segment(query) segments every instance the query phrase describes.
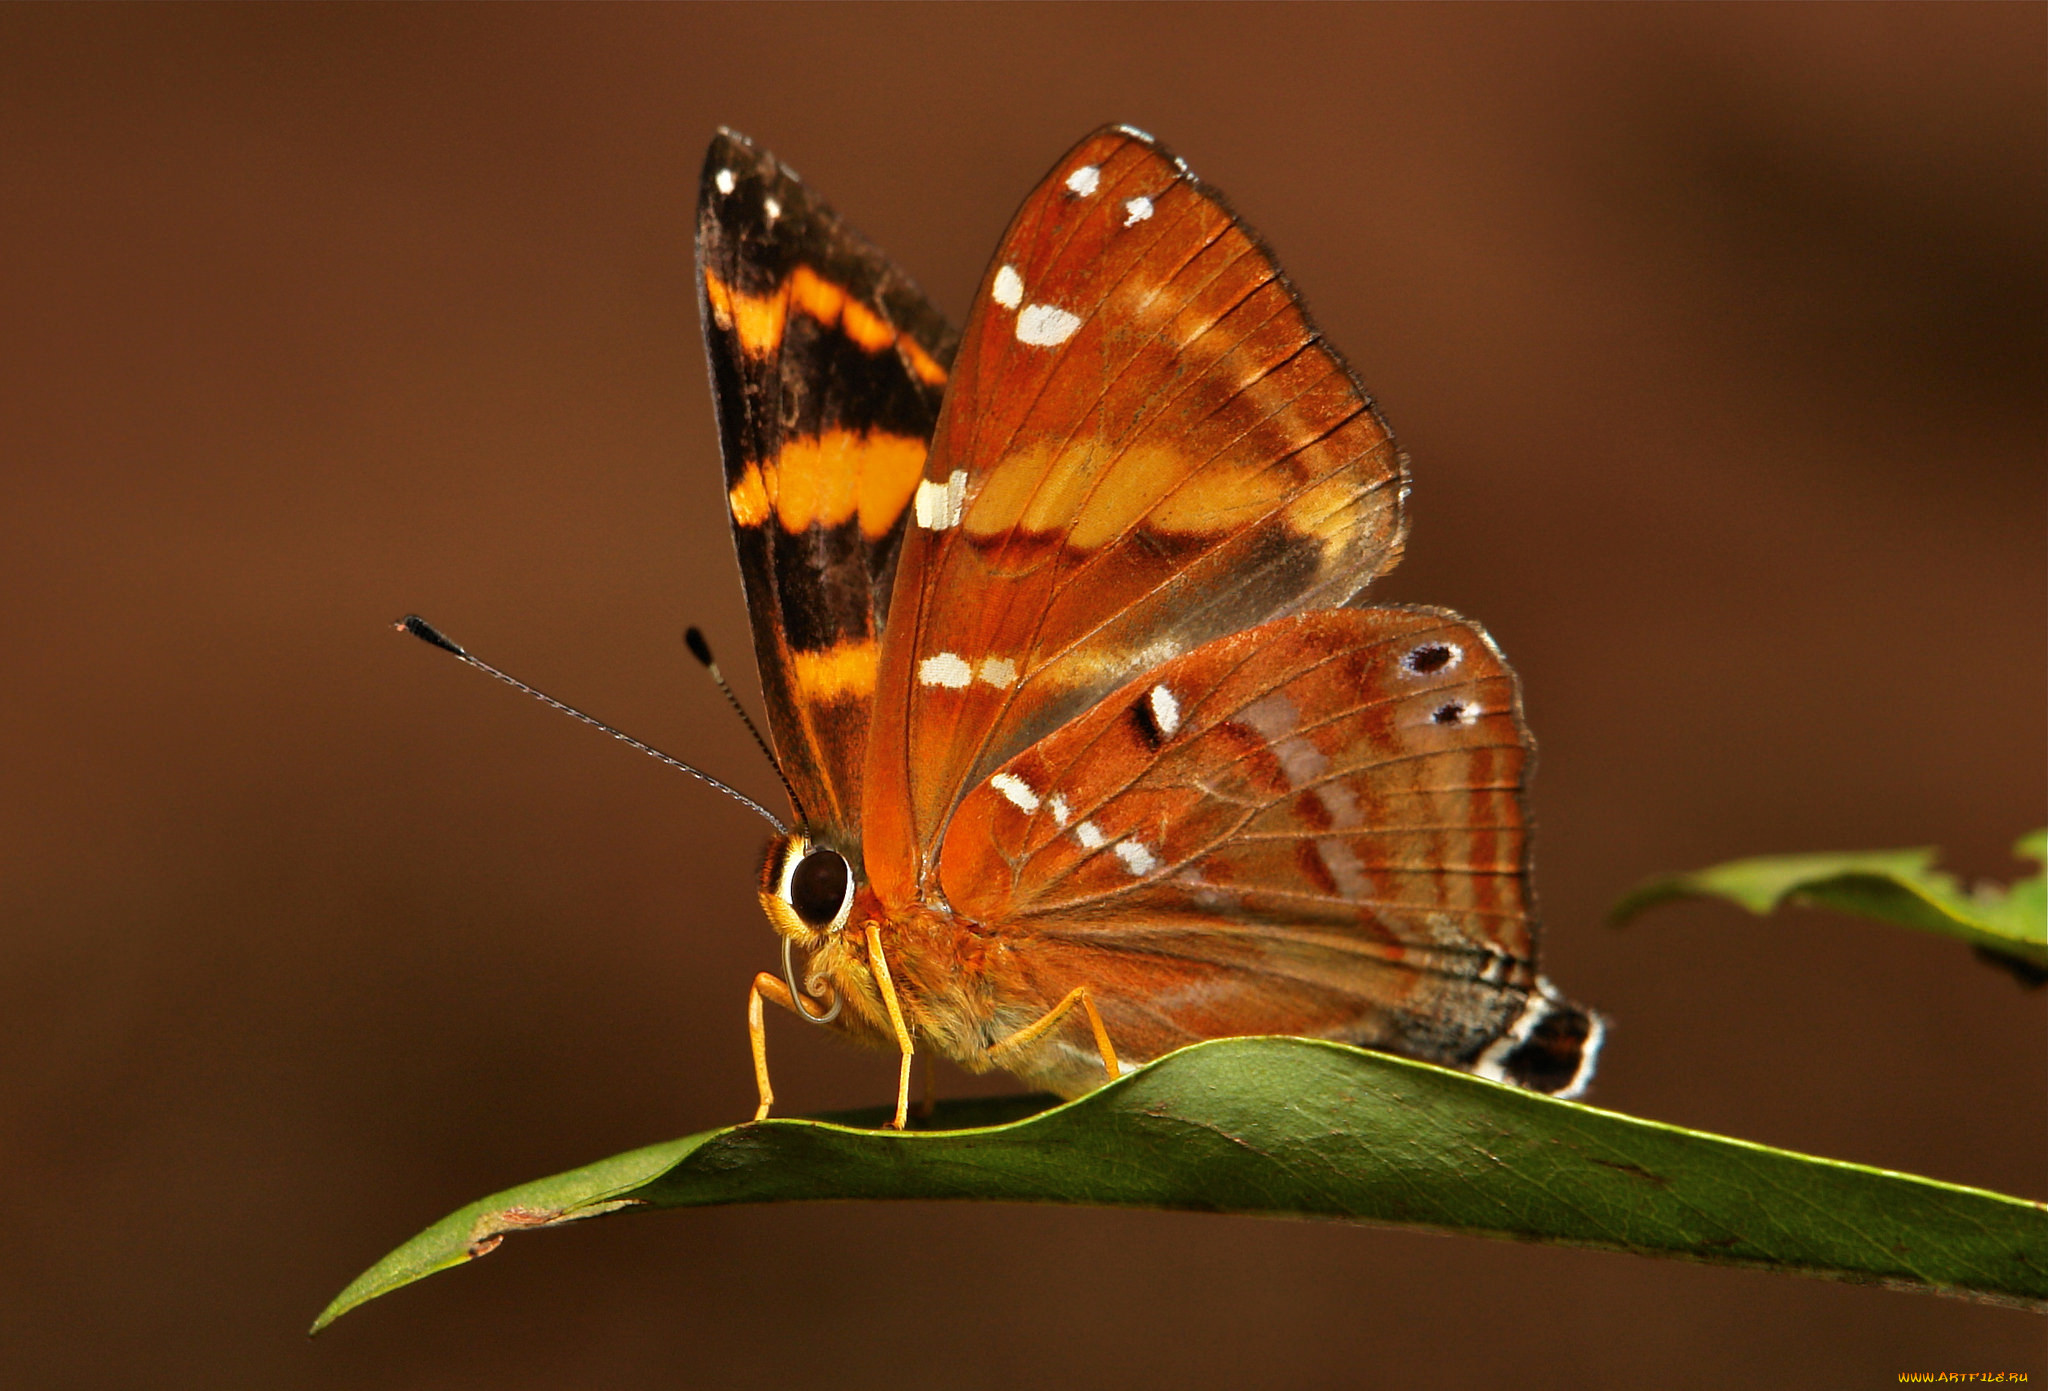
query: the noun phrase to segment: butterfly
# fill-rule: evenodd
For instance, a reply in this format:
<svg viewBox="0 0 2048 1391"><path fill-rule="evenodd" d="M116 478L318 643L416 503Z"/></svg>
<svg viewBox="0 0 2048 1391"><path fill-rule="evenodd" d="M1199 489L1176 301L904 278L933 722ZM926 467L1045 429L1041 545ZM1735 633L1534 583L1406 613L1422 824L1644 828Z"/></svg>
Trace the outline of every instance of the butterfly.
<svg viewBox="0 0 2048 1391"><path fill-rule="evenodd" d="M1566 1097L1588 1084L1604 1024L1538 974L1523 800L1532 753L1515 676L1482 628L1441 608L1360 606L1358 592L1398 561L1406 532L1407 463L1357 378L1315 327L1269 251L1217 193L1147 134L1121 125L1093 133L1061 159L1015 214L957 334L908 277L764 149L722 129L703 164L697 235L698 289L732 524L774 749L796 816L766 850L758 890L785 966L755 979L748 1011L761 1107L771 1108L763 1003L901 1054L894 1127L908 1117L911 1059L920 1048L1072 1097L1193 1041L1238 1035L1299 1034L1394 1052Z"/></svg>

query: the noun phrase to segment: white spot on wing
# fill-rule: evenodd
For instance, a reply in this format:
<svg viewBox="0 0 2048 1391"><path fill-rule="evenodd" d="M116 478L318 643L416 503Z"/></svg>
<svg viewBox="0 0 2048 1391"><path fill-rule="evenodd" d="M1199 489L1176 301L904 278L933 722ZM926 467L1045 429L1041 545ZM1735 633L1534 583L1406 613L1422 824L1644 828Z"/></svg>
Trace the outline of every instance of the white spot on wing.
<svg viewBox="0 0 2048 1391"><path fill-rule="evenodd" d="M1065 342L1076 332L1081 322L1079 317L1065 310L1049 305L1032 304L1022 309L1017 318L1015 333L1017 340L1029 346L1054 347Z"/></svg>
<svg viewBox="0 0 2048 1391"><path fill-rule="evenodd" d="M1063 794L1054 793L1048 800L1048 807L1056 824L1063 828L1067 825L1070 814L1069 806Z"/></svg>
<svg viewBox="0 0 2048 1391"><path fill-rule="evenodd" d="M1007 689L1016 682L1018 671L1016 663L1008 658L993 657L982 660L976 674L982 682L999 689Z"/></svg>
<svg viewBox="0 0 2048 1391"><path fill-rule="evenodd" d="M1148 197L1139 196L1127 200L1124 205L1126 213L1123 225L1129 227L1152 216L1154 211L1152 202Z"/></svg>
<svg viewBox="0 0 2048 1391"><path fill-rule="evenodd" d="M1024 779L1009 773L999 773L990 778L990 784L1009 801L1027 814L1035 812L1041 803L1039 797Z"/></svg>
<svg viewBox="0 0 2048 1391"><path fill-rule="evenodd" d="M1106 838L1093 822L1084 820L1075 829L1075 837L1083 847L1091 850L1098 849L1106 843Z"/></svg>
<svg viewBox="0 0 2048 1391"><path fill-rule="evenodd" d="M941 652L925 659L920 663L918 675L921 684L955 689L967 687L971 680L971 669L966 661L959 656L949 652Z"/></svg>
<svg viewBox="0 0 2048 1391"><path fill-rule="evenodd" d="M714 177L714 182L720 194L732 194L736 185L736 179L732 169L719 169Z"/></svg>
<svg viewBox="0 0 2048 1391"><path fill-rule="evenodd" d="M1169 688L1165 684L1154 685L1148 696L1150 707L1156 726L1164 736L1172 736L1179 728L1181 716L1177 700Z"/></svg>
<svg viewBox="0 0 2048 1391"><path fill-rule="evenodd" d="M1006 308L1015 309L1021 302L1024 290L1022 279L1012 266L1005 264L996 273L991 293L996 302Z"/></svg>
<svg viewBox="0 0 2048 1391"><path fill-rule="evenodd" d="M918 525L930 530L945 530L957 525L961 517L966 481L966 471L955 469L944 483L931 480L921 481L914 496L914 511Z"/></svg>
<svg viewBox="0 0 2048 1391"><path fill-rule="evenodd" d="M1158 861L1150 849L1141 843L1133 840L1123 840L1114 847L1114 852L1125 864L1132 875L1142 877L1158 867Z"/></svg>
<svg viewBox="0 0 2048 1391"><path fill-rule="evenodd" d="M1098 166L1088 165L1074 170L1065 181L1066 187L1075 194L1081 196L1088 196L1094 193L1099 185L1100 173Z"/></svg>

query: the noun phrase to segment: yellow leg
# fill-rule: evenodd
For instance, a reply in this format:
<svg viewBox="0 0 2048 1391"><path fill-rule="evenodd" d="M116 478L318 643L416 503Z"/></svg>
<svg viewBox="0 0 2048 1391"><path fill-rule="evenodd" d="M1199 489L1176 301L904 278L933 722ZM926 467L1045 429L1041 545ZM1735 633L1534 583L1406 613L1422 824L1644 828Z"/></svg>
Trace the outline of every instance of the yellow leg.
<svg viewBox="0 0 2048 1391"><path fill-rule="evenodd" d="M780 977L764 972L757 975L749 992L748 1025L759 1099L755 1120L762 1120L768 1116L773 1099L767 1063L763 1001L768 1000L787 1010L803 1013Z"/></svg>
<svg viewBox="0 0 2048 1391"><path fill-rule="evenodd" d="M991 1058L1002 1052L1026 1046L1040 1038L1057 1025L1077 1003L1086 1013L1108 1080L1116 1080L1121 1074L1117 1056L1104 1024L1092 1000L1092 993L1086 985L1076 987L1040 1019L995 1044L988 1052Z"/></svg>
<svg viewBox="0 0 2048 1391"><path fill-rule="evenodd" d="M897 1105L889 1128L903 1130L907 1123L909 1087L914 1050L913 1042L903 1016L881 943L878 923L868 922L865 932L870 966L876 981L901 1053Z"/></svg>

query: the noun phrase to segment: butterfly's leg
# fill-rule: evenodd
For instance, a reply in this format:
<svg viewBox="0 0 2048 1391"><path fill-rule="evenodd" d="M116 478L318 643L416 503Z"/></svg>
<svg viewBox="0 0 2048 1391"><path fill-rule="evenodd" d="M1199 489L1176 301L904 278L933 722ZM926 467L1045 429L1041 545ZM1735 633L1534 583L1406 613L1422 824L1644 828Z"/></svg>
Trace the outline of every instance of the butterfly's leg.
<svg viewBox="0 0 2048 1391"><path fill-rule="evenodd" d="M879 924L870 921L866 927L866 940L869 952L869 962L901 1052L897 1106L889 1128L903 1130L907 1123L909 1088L914 1049L913 1042L903 1016L880 939Z"/></svg>
<svg viewBox="0 0 2048 1391"><path fill-rule="evenodd" d="M1085 1012L1109 1080L1115 1080L1122 1074L1115 1050L1087 985L1076 987L1042 1017L995 1044L989 1050L990 1058L1001 1052L1025 1046L1035 1041L1056 1026L1075 1005L1079 1004Z"/></svg>
<svg viewBox="0 0 2048 1391"><path fill-rule="evenodd" d="M764 972L757 975L750 990L748 1008L748 1025L755 1072L760 1100L754 1120L767 1118L773 1099L767 1064L763 1000L770 1000L788 1010L797 1011L798 1007L784 982L777 976Z"/></svg>

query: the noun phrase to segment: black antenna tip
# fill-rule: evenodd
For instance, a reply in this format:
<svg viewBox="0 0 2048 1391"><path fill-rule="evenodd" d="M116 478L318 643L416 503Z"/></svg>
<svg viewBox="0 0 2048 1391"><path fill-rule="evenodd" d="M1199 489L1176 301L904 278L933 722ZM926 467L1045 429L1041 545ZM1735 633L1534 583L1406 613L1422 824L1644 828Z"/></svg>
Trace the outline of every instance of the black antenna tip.
<svg viewBox="0 0 2048 1391"><path fill-rule="evenodd" d="M691 654L706 668L713 668L715 664L711 650L699 629L694 626L686 628L684 639Z"/></svg>
<svg viewBox="0 0 2048 1391"><path fill-rule="evenodd" d="M392 626L396 630L408 633L428 643L458 656L466 656L466 651L417 614L409 614Z"/></svg>

